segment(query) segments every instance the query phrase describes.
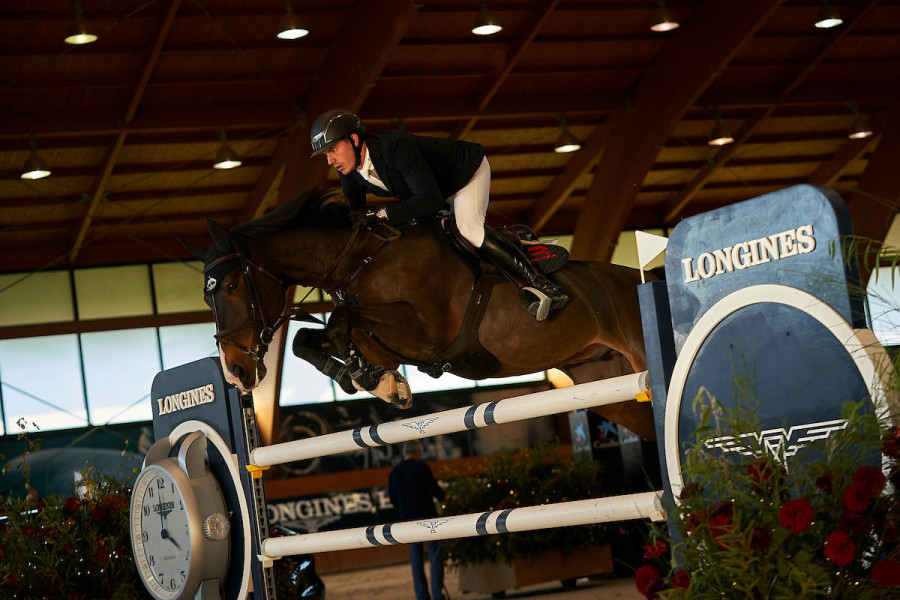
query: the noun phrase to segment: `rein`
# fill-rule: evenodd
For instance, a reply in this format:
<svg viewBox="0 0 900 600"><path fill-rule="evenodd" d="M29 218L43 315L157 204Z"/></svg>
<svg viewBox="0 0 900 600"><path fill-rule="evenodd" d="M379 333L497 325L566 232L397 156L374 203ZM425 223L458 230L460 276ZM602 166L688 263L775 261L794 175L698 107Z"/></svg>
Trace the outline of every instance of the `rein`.
<svg viewBox="0 0 900 600"><path fill-rule="evenodd" d="M250 312L250 319L219 331L214 336L217 342L232 345L253 359L256 364L261 378L265 376L266 370L263 358L276 332L286 321L302 315L303 320L322 323L299 306L312 291L317 288L331 276L347 255L359 237L360 229L354 229L348 241L331 266L314 284L300 302L282 311L276 319L270 320L263 307L254 273L259 272L278 284L286 294L289 285L284 280L248 258L234 239L230 240L234 251L213 261L204 267L205 272L224 262L237 258L247 286ZM260 328L258 342L255 348L247 347L229 338L230 334L250 327ZM369 232L381 242L378 246L351 275L347 283L352 282L363 268L371 262L373 257L384 244L399 237L399 231L396 236L382 236ZM212 300L214 311L217 315L214 294Z"/></svg>

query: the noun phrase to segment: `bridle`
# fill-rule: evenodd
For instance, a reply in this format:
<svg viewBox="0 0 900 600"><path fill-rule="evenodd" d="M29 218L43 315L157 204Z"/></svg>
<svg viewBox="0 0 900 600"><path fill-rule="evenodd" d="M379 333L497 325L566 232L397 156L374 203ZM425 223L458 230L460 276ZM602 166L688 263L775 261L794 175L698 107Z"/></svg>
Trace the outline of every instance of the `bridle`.
<svg viewBox="0 0 900 600"><path fill-rule="evenodd" d="M278 329L288 320L302 320L323 324L323 322L309 313L298 304L284 309L274 319L266 313L260 296L255 274L261 274L279 285L282 299L290 286L284 280L247 257L235 240L230 239L231 253L222 256L205 265L203 270L205 274L216 266L231 260L237 259L246 284L250 313L249 319L223 329L219 329L218 314L214 294L210 295L213 312L216 319L217 331L214 337L217 343L227 344L235 347L255 361L260 379L264 378L267 372L264 362L264 356ZM318 280L311 290L320 286L337 267L346 255L359 236L359 230L354 230L346 245L333 264ZM248 347L229 338L232 333L249 328L259 329L258 342L254 348Z"/></svg>

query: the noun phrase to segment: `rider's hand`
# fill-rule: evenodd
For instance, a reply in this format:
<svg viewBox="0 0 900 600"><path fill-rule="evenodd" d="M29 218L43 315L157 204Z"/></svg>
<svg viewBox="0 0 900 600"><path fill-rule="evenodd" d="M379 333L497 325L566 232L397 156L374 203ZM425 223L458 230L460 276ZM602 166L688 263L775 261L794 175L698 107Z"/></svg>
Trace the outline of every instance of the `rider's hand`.
<svg viewBox="0 0 900 600"><path fill-rule="evenodd" d="M355 229L367 228L368 229L380 222L387 219L386 211L383 207L379 209L369 208L360 209L355 211L352 217L352 227Z"/></svg>

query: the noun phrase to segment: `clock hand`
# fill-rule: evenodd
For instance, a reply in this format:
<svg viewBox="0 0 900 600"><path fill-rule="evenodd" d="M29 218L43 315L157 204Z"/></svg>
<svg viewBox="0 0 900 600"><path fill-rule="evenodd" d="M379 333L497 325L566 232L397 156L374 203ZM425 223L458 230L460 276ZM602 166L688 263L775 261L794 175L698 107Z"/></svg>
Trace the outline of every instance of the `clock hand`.
<svg viewBox="0 0 900 600"><path fill-rule="evenodd" d="M167 532L166 531L165 539L168 539L179 551L183 550L173 537L169 536Z"/></svg>

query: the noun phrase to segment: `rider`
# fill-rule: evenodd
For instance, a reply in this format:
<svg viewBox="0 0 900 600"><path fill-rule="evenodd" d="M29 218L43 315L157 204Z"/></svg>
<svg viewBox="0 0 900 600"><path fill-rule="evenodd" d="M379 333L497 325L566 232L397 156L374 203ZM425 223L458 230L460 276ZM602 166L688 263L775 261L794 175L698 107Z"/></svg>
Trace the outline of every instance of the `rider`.
<svg viewBox="0 0 900 600"><path fill-rule="evenodd" d="M445 209L445 202L451 204L456 226L464 238L477 249L481 256L515 281L518 292L532 316L539 321L546 319L549 311L561 308L569 297L534 267L521 250L501 233L485 224L490 185L490 167L482 145L459 140L420 136L398 131L368 133L357 115L345 109L332 109L319 116L311 127L312 157L324 153L329 164L338 171L344 193L352 208L364 208L367 192L380 197L397 197L401 202L381 207L374 215L395 226Z"/></svg>

